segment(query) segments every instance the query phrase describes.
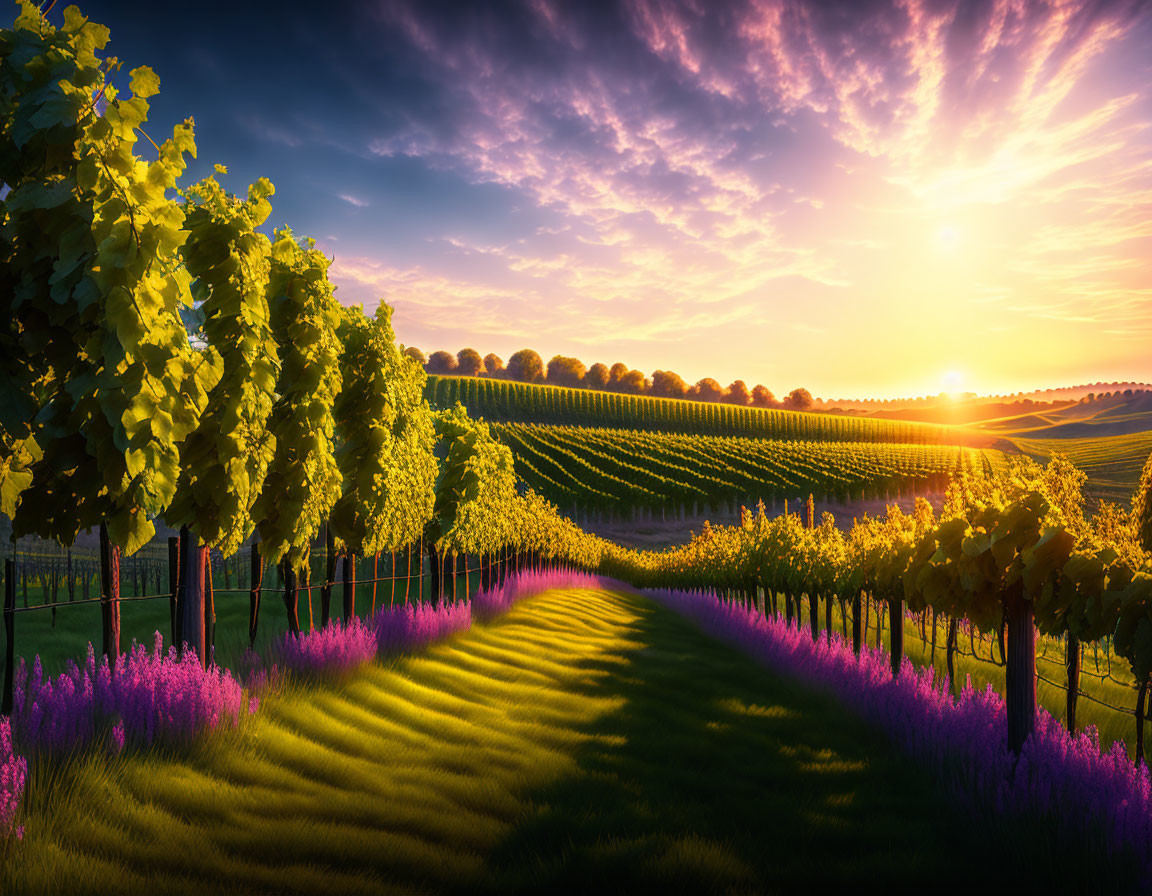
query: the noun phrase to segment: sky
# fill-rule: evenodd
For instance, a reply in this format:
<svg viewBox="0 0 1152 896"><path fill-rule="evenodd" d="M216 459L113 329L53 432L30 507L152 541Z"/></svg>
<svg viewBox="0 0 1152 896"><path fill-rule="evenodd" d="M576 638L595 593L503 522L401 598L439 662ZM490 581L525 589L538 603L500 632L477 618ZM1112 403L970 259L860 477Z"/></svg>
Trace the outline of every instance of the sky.
<svg viewBox="0 0 1152 896"><path fill-rule="evenodd" d="M521 348L652 370L764 384L778 395L800 385L823 397L896 397L960 390L1001 393L1086 382L1152 379L1152 4L1128 0L834 2L650 0L603 3L520 0L497 3L375 2L182 4L169 8L110 0L80 5L83 12L112 29L109 50L129 67L151 64L162 80L147 126L153 139L191 115L199 149L187 182L227 164L226 187L239 192L260 175L276 184L271 225L314 237L333 261L329 273L344 304L391 304L398 340L425 350L473 348L505 357Z"/></svg>

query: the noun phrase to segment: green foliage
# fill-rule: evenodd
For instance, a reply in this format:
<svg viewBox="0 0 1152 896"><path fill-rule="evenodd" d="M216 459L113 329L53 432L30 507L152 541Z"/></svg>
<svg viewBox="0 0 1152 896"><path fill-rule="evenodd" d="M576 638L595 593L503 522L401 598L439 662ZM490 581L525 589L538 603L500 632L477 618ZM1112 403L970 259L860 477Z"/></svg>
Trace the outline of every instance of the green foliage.
<svg viewBox="0 0 1152 896"><path fill-rule="evenodd" d="M329 518L334 532L356 555L371 555L381 551L394 551L417 540L432 515L437 467L434 452L435 438L430 411L422 395L426 375L418 363L398 351L390 321L391 308L381 303L374 319L367 318L359 308L342 309L339 335L342 346L340 366L343 385L334 409L338 442L336 457L343 480L343 491Z"/></svg>
<svg viewBox="0 0 1152 896"><path fill-rule="evenodd" d="M341 387L340 348L336 333L341 314L326 274L329 262L310 239L302 247L289 228L276 231L271 251L271 267L268 291L272 330L281 355L281 368L276 390L278 395L267 426L275 439L275 450L260 494L251 510L261 537L261 554L271 563L286 557L297 569L307 566L311 541L341 495L341 474L335 458L333 407Z"/></svg>
<svg viewBox="0 0 1152 896"><path fill-rule="evenodd" d="M1144 550L1152 551L1152 454L1150 454L1143 468L1140 480L1133 495L1132 504L1134 522L1139 540Z"/></svg>
<svg viewBox="0 0 1152 896"><path fill-rule="evenodd" d="M516 497L516 480L511 453L508 448L494 439L485 423L471 419L460 404L453 408L435 413L433 418L442 458L436 488L434 517L428 535L441 549L459 552L492 552L513 540L512 513Z"/></svg>
<svg viewBox="0 0 1152 896"><path fill-rule="evenodd" d="M108 31L68 7L62 28L53 28L32 4L24 1L14 27L0 32L0 178L11 190L0 205L0 353L4 354L2 442L32 464L5 461L4 502L16 511L13 528L70 543L79 531L106 521L112 541L132 553L155 533L150 518L164 510L172 499L180 469L180 444L195 426L220 373L216 352L193 350L178 314L191 303L188 274L179 264L179 250L185 238L183 211L168 195L184 168L184 154L195 153L191 121L177 126L150 163L135 156L137 134L160 82L148 67L132 70L126 98L106 78L120 63L96 56L107 45ZM28 438L34 437L41 456L32 451Z"/></svg>
<svg viewBox="0 0 1152 896"><path fill-rule="evenodd" d="M211 176L189 190L185 207L187 238L181 256L194 281L193 294L202 301L203 331L209 345L220 353L223 371L197 427L183 443L177 492L165 517L171 525L189 525L205 543L227 555L234 553L253 530L251 509L259 494L277 443L267 428L280 364L271 328L267 295L270 272L270 240L256 231L271 212L272 185L264 178L250 187L246 202L227 194Z"/></svg>
<svg viewBox="0 0 1152 896"><path fill-rule="evenodd" d="M609 382L608 388L616 391L543 385L514 381L513 359L509 359L509 379L429 375L426 396L433 408L448 408L459 401L474 415L502 423L562 425L602 428L607 427L701 435L716 435L798 441L882 442L907 444L960 445L963 432L941 425L739 406L620 393L622 379ZM622 366L622 378L631 373ZM644 375L636 373L642 384Z"/></svg>
<svg viewBox="0 0 1152 896"><path fill-rule="evenodd" d="M6 431L0 434L4 444L0 448L0 512L12 519L20 502L21 494L32 483L32 465L42 458L38 443L31 436L18 440L12 439Z"/></svg>
<svg viewBox="0 0 1152 896"><path fill-rule="evenodd" d="M1119 607L1117 627L1115 633L1115 649L1117 654L1128 659L1134 675L1139 683L1145 681L1152 675L1152 573L1143 572L1137 575L1126 590L1124 598Z"/></svg>
<svg viewBox="0 0 1152 896"><path fill-rule="evenodd" d="M513 450L518 475L524 482L561 506L599 508L636 506L671 506L734 500L751 501L813 493L823 498L883 497L908 489L944 489L951 474L984 469L991 450L865 442L773 440L553 426L492 424L493 433Z"/></svg>

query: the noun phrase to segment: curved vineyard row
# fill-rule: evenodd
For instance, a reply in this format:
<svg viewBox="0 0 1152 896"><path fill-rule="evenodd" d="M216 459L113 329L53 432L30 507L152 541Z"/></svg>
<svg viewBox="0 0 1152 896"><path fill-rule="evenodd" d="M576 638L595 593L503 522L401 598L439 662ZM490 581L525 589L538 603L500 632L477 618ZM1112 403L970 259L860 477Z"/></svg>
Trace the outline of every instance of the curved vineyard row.
<svg viewBox="0 0 1152 896"><path fill-rule="evenodd" d="M562 506L602 509L635 504L658 506L797 497L810 493L843 499L855 497L875 498L909 490L943 489L952 473L987 474L996 451L935 445L864 442L789 441L540 425L490 424L495 435L512 449L517 474L529 487Z"/></svg>
<svg viewBox="0 0 1152 896"><path fill-rule="evenodd" d="M959 444L963 440L958 430L942 425L862 418L633 395L565 387L529 384L484 378L429 375L424 395L433 407L444 409L460 402L473 414L495 422L604 427L790 440L855 442L885 442L907 444Z"/></svg>

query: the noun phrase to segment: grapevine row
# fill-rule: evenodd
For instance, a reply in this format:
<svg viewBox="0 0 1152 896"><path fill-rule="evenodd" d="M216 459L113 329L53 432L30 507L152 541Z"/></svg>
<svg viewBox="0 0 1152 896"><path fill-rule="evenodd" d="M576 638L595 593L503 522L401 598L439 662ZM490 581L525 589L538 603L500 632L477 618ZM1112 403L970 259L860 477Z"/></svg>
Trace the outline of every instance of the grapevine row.
<svg viewBox="0 0 1152 896"><path fill-rule="evenodd" d="M913 487L942 489L953 473L984 475L986 450L921 444L790 441L538 425L489 424L495 435L512 449L518 475L528 485L557 504L585 509L602 509L635 505L664 506L673 504L768 500L814 494L827 498L885 498Z"/></svg>
<svg viewBox="0 0 1152 896"><path fill-rule="evenodd" d="M954 428L940 425L749 407L647 396L637 396L568 387L529 384L489 378L429 375L425 394L433 407L446 408L460 402L475 415L498 422L623 428L682 433L755 437L782 440L907 443L912 444L960 444L963 435Z"/></svg>

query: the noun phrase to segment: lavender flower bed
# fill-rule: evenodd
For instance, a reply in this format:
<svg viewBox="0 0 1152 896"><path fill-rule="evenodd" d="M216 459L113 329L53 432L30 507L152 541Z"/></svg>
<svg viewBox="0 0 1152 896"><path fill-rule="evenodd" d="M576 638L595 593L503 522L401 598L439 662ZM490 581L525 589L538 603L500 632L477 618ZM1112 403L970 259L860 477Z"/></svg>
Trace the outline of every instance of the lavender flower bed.
<svg viewBox="0 0 1152 896"><path fill-rule="evenodd" d="M157 632L152 650L136 643L111 670L105 657L97 664L91 643L83 667L70 662L67 669L55 677L43 677L38 656L29 675L22 659L16 673L12 721L14 738L23 751L63 755L106 737L114 750L122 749L126 742L143 745L180 742L203 730L215 728L226 722L237 723L244 708L242 688L229 671L213 665L204 670L193 653L180 658L173 647L164 652L162 636Z"/></svg>
<svg viewBox="0 0 1152 896"><path fill-rule="evenodd" d="M508 578L488 591L481 590L473 597L472 610L475 619L488 619L506 612L518 601L526 597L548 590L568 588L603 588L608 580L595 575L565 568L547 568L540 570L526 570Z"/></svg>
<svg viewBox="0 0 1152 896"><path fill-rule="evenodd" d="M22 829L15 826L16 814L23 791L27 772L27 760L15 754L10 722L7 718L0 717L0 841L9 834L14 834L18 839L22 834Z"/></svg>
<svg viewBox="0 0 1152 896"><path fill-rule="evenodd" d="M380 611L369 620L353 619L347 625L339 623L295 637L286 634L270 653L265 668L312 676L348 670L379 655L407 651L424 646L470 627L474 618L492 618L505 612L520 599L549 589L602 587L604 580L592 575L563 569L524 570L489 590L478 591L471 601L433 606L429 604L404 604Z"/></svg>
<svg viewBox="0 0 1152 896"><path fill-rule="evenodd" d="M25 784L28 762L16 753L17 744L23 753L60 756L99 743L118 753L128 743L146 746L157 742L178 743L229 721L235 726L243 712L254 713L259 705L255 696L245 701L243 688L230 671L214 665L204 670L193 653L180 658L172 647L165 654L162 636L157 632L152 651L136 644L111 671L105 658L97 663L91 643L83 667L72 663L61 675L44 678L38 657L29 675L22 659L16 674L12 720L0 718L0 837L12 831ZM286 672L308 677L349 670L380 655L421 647L470 627L474 613L486 618L501 614L522 598L553 588L601 588L605 580L587 574L561 569L522 571L489 591L477 593L472 603L403 605L381 611L367 621L358 618L298 636L285 635L264 658L248 653L242 665L250 693L262 691Z"/></svg>
<svg viewBox="0 0 1152 896"><path fill-rule="evenodd" d="M375 618L376 651L381 654L405 651L426 645L460 631L469 630L472 620L472 605L466 601L455 604L443 604L437 609L428 604L401 605L379 612Z"/></svg>
<svg viewBox="0 0 1152 896"><path fill-rule="evenodd" d="M358 616L346 624L334 620L325 628L303 633L296 637L287 632L270 650L267 659L271 669L287 671L303 676L314 675L329 671L341 672L349 670L372 659L376 653L376 639L374 630ZM252 683L252 675L247 678Z"/></svg>
<svg viewBox="0 0 1152 896"><path fill-rule="evenodd" d="M958 700L953 698L931 669L917 669L906 657L898 677L892 677L888 657L882 650L863 649L858 659L836 633L829 646L823 637L813 642L809 631L738 605L722 603L714 596L660 590L646 594L690 619L707 633L738 648L780 672L829 691L865 719L883 729L899 748L930 770L955 802L980 818L1016 818L1026 823L1040 816L1059 844L1079 844L1102 856L1129 855L1145 888L1152 886L1152 784L1147 766L1135 766L1121 742L1102 753L1094 726L1072 736L1044 710L1039 712L1036 730L1016 759L1007 747L1005 702L996 690L974 691L969 679Z"/></svg>

